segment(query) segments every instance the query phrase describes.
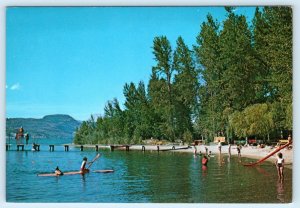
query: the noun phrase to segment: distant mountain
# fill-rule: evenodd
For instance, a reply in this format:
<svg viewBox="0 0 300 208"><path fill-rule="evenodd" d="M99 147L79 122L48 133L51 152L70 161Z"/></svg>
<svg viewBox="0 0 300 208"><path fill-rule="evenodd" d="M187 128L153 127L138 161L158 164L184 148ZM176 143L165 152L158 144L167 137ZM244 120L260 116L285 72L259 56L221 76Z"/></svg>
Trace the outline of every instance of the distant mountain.
<svg viewBox="0 0 300 208"><path fill-rule="evenodd" d="M11 133L16 133L21 126L23 127L25 133L29 133L32 138L69 138L73 137L73 135L77 127L79 127L81 123L70 116L66 115L56 114L58 115L47 115L41 119L27 118L6 118L6 135L9 135Z"/></svg>

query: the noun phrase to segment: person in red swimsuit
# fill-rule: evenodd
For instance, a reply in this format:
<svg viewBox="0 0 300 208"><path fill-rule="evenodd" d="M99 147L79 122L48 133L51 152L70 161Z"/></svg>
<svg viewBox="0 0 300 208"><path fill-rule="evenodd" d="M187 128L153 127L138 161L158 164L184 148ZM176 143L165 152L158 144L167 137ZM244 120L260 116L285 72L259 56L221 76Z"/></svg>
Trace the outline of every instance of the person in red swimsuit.
<svg viewBox="0 0 300 208"><path fill-rule="evenodd" d="M202 165L207 166L208 160L207 156L203 156L202 161Z"/></svg>

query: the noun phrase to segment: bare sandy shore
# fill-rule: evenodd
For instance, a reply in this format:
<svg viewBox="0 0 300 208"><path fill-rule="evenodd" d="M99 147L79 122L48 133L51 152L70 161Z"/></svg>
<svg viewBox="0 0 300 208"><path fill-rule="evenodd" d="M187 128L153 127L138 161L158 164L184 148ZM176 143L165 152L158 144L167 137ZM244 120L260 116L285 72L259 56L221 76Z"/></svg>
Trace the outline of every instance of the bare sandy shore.
<svg viewBox="0 0 300 208"><path fill-rule="evenodd" d="M242 147L241 152L242 157L246 157L256 159L260 159L266 156L270 153L274 151L276 148L268 146L264 147L266 148L261 148L253 146L250 146L246 147ZM202 145L198 145L200 146L196 146L197 152L198 153L205 153L205 147L207 147L209 152L210 150L212 154L219 154L219 151L217 145L208 145L210 146ZM280 151L282 153L286 163L290 164L293 160L293 151L294 150L285 148ZM195 148L193 146L187 149L178 149L180 148L184 148L189 146L174 146L176 150L171 150L169 151L188 152L193 153L195 152ZM157 151L157 146L155 145L144 145L145 149L146 150ZM228 154L229 149L228 151L229 145L224 145L226 146L222 146L221 151L222 154ZM237 155L237 147L238 146L235 145L231 146L231 155ZM142 150L142 145L134 145L129 148L135 150ZM171 149L172 149L173 146L160 145L160 150ZM267 160L274 161L275 161L277 153L276 153Z"/></svg>

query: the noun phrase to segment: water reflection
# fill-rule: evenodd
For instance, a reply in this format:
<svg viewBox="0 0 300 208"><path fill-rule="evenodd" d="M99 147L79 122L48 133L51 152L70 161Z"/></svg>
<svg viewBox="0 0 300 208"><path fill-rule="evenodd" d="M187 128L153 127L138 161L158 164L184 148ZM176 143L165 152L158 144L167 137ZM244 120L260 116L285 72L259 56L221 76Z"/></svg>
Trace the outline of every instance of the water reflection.
<svg viewBox="0 0 300 208"><path fill-rule="evenodd" d="M284 184L282 179L278 179L277 182L277 199L281 202L285 202L284 197Z"/></svg>
<svg viewBox="0 0 300 208"><path fill-rule="evenodd" d="M202 165L202 172L203 174L201 175L205 177L207 174L207 166L206 165Z"/></svg>
<svg viewBox="0 0 300 208"><path fill-rule="evenodd" d="M263 168L259 166L256 166L256 169L257 171L265 176L270 176L270 173L269 173Z"/></svg>

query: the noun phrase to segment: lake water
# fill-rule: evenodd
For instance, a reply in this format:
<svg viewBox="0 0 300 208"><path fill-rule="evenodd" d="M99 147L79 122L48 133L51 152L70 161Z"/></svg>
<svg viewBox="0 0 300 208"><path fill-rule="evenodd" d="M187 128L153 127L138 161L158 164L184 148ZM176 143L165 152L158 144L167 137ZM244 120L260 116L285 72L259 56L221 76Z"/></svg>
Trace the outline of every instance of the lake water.
<svg viewBox="0 0 300 208"><path fill-rule="evenodd" d="M6 193L8 202L100 202L129 203L133 202L144 203L258 203L287 203L292 201L292 170L285 168L285 179L282 183L277 180L276 168L268 161L257 167L244 167L237 157L220 156L216 155L209 160L207 169L202 168L201 157L195 157L191 154L175 152L125 151L116 150L112 152L108 150L100 150L102 156L92 165L91 170L114 169L114 173L91 173L84 175L67 175L59 177L38 177L37 173L53 172L57 165L63 171L70 171L79 170L83 156L87 156L90 161L95 157L96 153L94 149L86 149L82 152L75 148L70 148L70 152L64 152L63 147L55 147L55 152L50 152L46 141L40 152L24 151L16 151L12 150L6 152ZM251 160L242 158L243 162Z"/></svg>

